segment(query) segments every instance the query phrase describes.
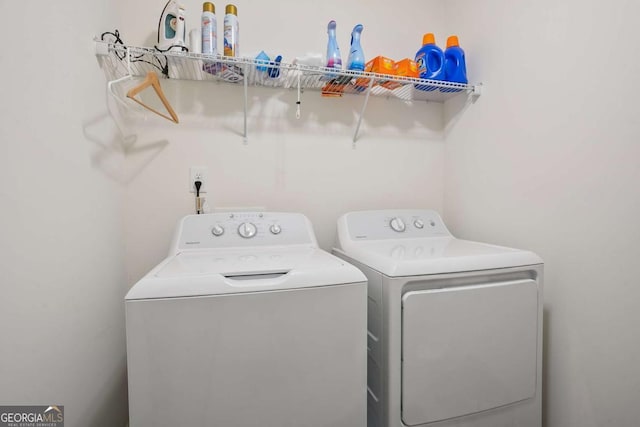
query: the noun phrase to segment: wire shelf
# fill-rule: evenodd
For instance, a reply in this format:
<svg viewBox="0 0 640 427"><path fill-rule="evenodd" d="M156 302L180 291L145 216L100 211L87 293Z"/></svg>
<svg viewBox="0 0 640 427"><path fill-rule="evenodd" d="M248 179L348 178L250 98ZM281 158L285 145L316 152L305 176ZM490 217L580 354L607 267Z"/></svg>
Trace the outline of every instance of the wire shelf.
<svg viewBox="0 0 640 427"><path fill-rule="evenodd" d="M154 48L130 46L95 39L97 54L102 67L109 80L109 85L128 76L144 76L152 70L168 79L225 82L244 86L244 119L242 135L246 144L248 132L248 86L298 90L298 96L296 117L300 119L301 93L306 90L316 91L327 97L340 97L344 95L362 95L363 103L355 128L353 139L354 148L356 142L370 95L401 100L408 103L416 101L437 102L441 103L460 94L480 96L482 84L473 85L380 74L376 73L341 70L297 64L268 62L251 58L215 56L174 51L162 52Z"/></svg>
<svg viewBox="0 0 640 427"><path fill-rule="evenodd" d="M262 62L253 58L213 56L184 52L160 52L153 48L139 47L96 41L99 50L106 53L102 58L103 67L110 78L116 78L129 74L136 76L144 76L150 71L155 71L170 79L205 81L215 81L233 83L245 83L251 86L320 91L323 96L332 97L339 97L345 94L371 95L399 99L405 101L422 101L443 102L462 93L473 93L476 88L472 85L415 78L316 67L287 63Z"/></svg>

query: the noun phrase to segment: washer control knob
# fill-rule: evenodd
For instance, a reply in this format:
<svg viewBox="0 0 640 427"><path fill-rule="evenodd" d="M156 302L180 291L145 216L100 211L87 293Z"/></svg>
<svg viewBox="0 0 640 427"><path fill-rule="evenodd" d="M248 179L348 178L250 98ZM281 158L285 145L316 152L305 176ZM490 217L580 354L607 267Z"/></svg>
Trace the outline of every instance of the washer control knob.
<svg viewBox="0 0 640 427"><path fill-rule="evenodd" d="M423 229L425 225L424 221L420 219L416 219L414 222L414 226L419 229Z"/></svg>
<svg viewBox="0 0 640 427"><path fill-rule="evenodd" d="M257 229L255 225L253 223L247 222L243 222L245 223L240 224L238 228L238 233L241 237L246 238L250 238L254 237L257 233Z"/></svg>
<svg viewBox="0 0 640 427"><path fill-rule="evenodd" d="M217 225L213 227L211 231L212 234L217 237L223 235L225 230L224 229L222 226L218 225Z"/></svg>
<svg viewBox="0 0 640 427"><path fill-rule="evenodd" d="M405 224L402 219L398 217L393 217L390 222L390 226L394 231L399 232L404 232L406 228Z"/></svg>
<svg viewBox="0 0 640 427"><path fill-rule="evenodd" d="M281 231L282 231L280 226L276 224L272 224L270 228L270 232L275 235L277 235L281 233Z"/></svg>

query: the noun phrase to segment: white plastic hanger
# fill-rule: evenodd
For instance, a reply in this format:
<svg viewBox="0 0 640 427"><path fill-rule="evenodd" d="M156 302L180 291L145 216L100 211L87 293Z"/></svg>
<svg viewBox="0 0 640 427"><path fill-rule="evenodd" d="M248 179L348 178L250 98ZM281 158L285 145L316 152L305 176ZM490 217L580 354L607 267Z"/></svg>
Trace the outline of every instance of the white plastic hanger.
<svg viewBox="0 0 640 427"><path fill-rule="evenodd" d="M116 99L122 106L128 107L127 103L116 94L113 88L115 84L128 80L131 80L133 77L131 70L130 53L128 48L126 49L127 55L126 53L127 63L127 75L114 80L109 81L107 84L107 88L112 97Z"/></svg>
<svg viewBox="0 0 640 427"><path fill-rule="evenodd" d="M130 53L127 47L127 70L128 74L117 79L109 81L107 84L107 98L109 95L123 106L129 108L126 102L119 97L115 92L113 87L114 85L123 81L132 79L133 77L131 72ZM111 109L110 104L107 99L107 108L124 142L128 144L131 144L135 142L137 138L137 134L127 134L120 119Z"/></svg>

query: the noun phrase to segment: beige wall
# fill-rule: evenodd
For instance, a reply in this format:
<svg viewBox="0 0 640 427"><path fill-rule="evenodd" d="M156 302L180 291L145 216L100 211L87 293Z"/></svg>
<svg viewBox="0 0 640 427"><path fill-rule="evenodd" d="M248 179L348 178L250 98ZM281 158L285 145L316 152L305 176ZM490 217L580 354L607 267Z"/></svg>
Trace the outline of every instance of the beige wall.
<svg viewBox="0 0 640 427"><path fill-rule="evenodd" d="M446 2L448 27L459 29L463 45L469 53L471 77L486 82L486 94L459 117L447 137L445 172L445 219L457 236L536 250L546 261L545 318L546 323L544 392L546 426L556 427L633 426L640 420L640 345L638 338L640 289L635 268L640 252L640 191L637 186L640 181L640 127L637 115L638 86L633 83L640 74L640 60L636 52L638 3L630 1L550 1L534 2L498 0L482 1L451 0Z"/></svg>
<svg viewBox="0 0 640 427"><path fill-rule="evenodd" d="M116 180L123 161L113 138L113 126L107 117L104 99L104 79L97 66L91 40L95 33L109 24L113 10L106 0L83 0L44 5L40 2L3 2L5 21L0 32L7 48L1 56L0 107L0 287L0 404L65 405L66 425L70 427L103 426L124 426L127 415L123 296L126 290L123 249L122 188Z"/></svg>

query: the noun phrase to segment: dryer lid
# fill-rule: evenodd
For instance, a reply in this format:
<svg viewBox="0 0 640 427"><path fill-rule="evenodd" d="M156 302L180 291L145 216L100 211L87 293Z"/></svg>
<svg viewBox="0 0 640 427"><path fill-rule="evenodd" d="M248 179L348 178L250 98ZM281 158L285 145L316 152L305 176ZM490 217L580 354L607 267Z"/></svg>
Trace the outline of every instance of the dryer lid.
<svg viewBox="0 0 640 427"><path fill-rule="evenodd" d="M541 264L542 260L532 252L453 238L437 213L429 210L399 210L397 211L367 211L348 213L338 220L337 246L335 251L391 277L412 276L495 269Z"/></svg>
<svg viewBox="0 0 640 427"><path fill-rule="evenodd" d="M543 261L532 252L462 240L451 237L396 241L361 242L335 250L390 277L412 276L495 269L539 264Z"/></svg>
<svg viewBox="0 0 640 427"><path fill-rule="evenodd" d="M277 248L222 250L209 250L185 251L169 257L133 286L126 296L126 300L186 297L243 293L250 292L273 291L364 282L366 278L358 269L336 257L320 249L311 247L284 247Z"/></svg>

